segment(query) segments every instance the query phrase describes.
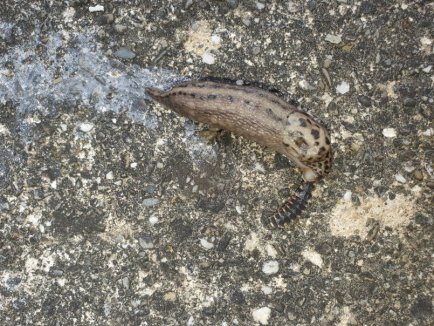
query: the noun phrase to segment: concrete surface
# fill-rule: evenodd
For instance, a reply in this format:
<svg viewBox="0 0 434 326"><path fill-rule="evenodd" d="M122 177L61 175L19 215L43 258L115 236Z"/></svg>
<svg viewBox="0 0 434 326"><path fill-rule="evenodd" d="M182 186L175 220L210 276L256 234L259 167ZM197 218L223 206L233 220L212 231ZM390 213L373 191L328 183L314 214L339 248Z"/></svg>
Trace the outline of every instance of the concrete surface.
<svg viewBox="0 0 434 326"><path fill-rule="evenodd" d="M0 6L0 325L433 325L433 158L434 8L429 1L235 1L139 1L37 1L3 0ZM325 123L333 134L334 163L332 173L319 183L303 218L281 230L267 230L260 219L274 211L300 182L300 175L287 159L242 138L226 135L211 143L200 137L203 127L186 120L150 101L142 94L145 86L168 87L181 80L209 75L234 79L255 80L274 86Z"/></svg>

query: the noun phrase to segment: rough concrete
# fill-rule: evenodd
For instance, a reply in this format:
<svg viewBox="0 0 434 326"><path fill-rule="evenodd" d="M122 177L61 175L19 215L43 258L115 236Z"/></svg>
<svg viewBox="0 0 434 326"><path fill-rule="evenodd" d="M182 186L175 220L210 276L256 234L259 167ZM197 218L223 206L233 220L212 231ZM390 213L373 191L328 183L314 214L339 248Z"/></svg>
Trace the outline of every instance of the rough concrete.
<svg viewBox="0 0 434 326"><path fill-rule="evenodd" d="M424 325L433 325L433 156L434 6L428 1L186 1L39 1L4 0L0 5L0 325ZM300 175L286 159L247 140L229 135L208 143L201 135L202 127L184 119L148 100L143 93L144 86L167 87L183 79L206 75L263 82L276 87L327 125L333 134L334 165L332 173L318 184L313 199L301 219L281 230L268 230L260 220L275 209L300 183Z"/></svg>

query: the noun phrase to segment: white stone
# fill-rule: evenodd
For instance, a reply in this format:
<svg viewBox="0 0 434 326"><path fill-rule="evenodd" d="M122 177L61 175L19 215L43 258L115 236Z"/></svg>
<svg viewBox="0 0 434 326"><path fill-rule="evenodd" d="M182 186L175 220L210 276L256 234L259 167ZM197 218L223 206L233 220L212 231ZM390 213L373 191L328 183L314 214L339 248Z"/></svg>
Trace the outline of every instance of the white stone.
<svg viewBox="0 0 434 326"><path fill-rule="evenodd" d="M344 195L343 198L345 201L349 202L351 201L352 193L350 190L347 190Z"/></svg>
<svg viewBox="0 0 434 326"><path fill-rule="evenodd" d="M272 274L276 274L279 270L279 265L278 261L274 260L271 260L264 263L262 269L263 273L270 275Z"/></svg>
<svg viewBox="0 0 434 326"><path fill-rule="evenodd" d="M221 39L219 35L215 35L215 34L211 36L211 42L215 44L219 44L221 41Z"/></svg>
<svg viewBox="0 0 434 326"><path fill-rule="evenodd" d="M268 307L262 307L258 309L257 309L252 312L252 314L254 321L258 322L262 325L268 325L268 321L270 317L271 313L271 309Z"/></svg>
<svg viewBox="0 0 434 326"><path fill-rule="evenodd" d="M384 128L382 132L383 136L389 138L393 138L397 136L396 130L393 128Z"/></svg>
<svg viewBox="0 0 434 326"><path fill-rule="evenodd" d="M268 286L264 285L261 288L262 292L267 295L271 294L272 292L272 288Z"/></svg>
<svg viewBox="0 0 434 326"><path fill-rule="evenodd" d="M112 171L108 172L106 175L106 179L111 180L114 178L114 175Z"/></svg>
<svg viewBox="0 0 434 326"><path fill-rule="evenodd" d="M208 52L205 52L202 56L202 61L205 63L210 65L215 63L215 57L212 53Z"/></svg>
<svg viewBox="0 0 434 326"><path fill-rule="evenodd" d="M342 34L335 35L329 34L327 34L325 38L325 40L329 42L334 44L338 44L341 43L342 39Z"/></svg>
<svg viewBox="0 0 434 326"><path fill-rule="evenodd" d="M193 326L195 323L193 316L190 316L190 317L187 322L187 326Z"/></svg>
<svg viewBox="0 0 434 326"><path fill-rule="evenodd" d="M79 125L79 129L83 132L87 132L86 133L90 131L94 128L94 124L90 123L82 123Z"/></svg>
<svg viewBox="0 0 434 326"><path fill-rule="evenodd" d="M157 217L154 215L153 215L149 218L149 222L152 226L153 225L157 224L159 220L158 217Z"/></svg>
<svg viewBox="0 0 434 326"><path fill-rule="evenodd" d="M429 38L424 36L425 37L420 38L420 41L422 45L431 45L433 41L433 40Z"/></svg>
<svg viewBox="0 0 434 326"><path fill-rule="evenodd" d="M201 238L200 241L201 246L207 250L211 249L215 246L214 245L213 243L208 241L207 239L203 238Z"/></svg>
<svg viewBox="0 0 434 326"><path fill-rule="evenodd" d="M91 6L89 7L89 11L92 12L104 11L104 6L100 5L95 5L97 6Z"/></svg>
<svg viewBox="0 0 434 326"><path fill-rule="evenodd" d="M424 136L428 136L429 137L434 135L434 130L431 128L428 129L422 133Z"/></svg>
<svg viewBox="0 0 434 326"><path fill-rule="evenodd" d="M324 267L323 266L323 261L321 255L317 252L313 250L305 250L301 253L304 258L320 268Z"/></svg>
<svg viewBox="0 0 434 326"><path fill-rule="evenodd" d="M261 10L265 8L265 4L264 4L260 2L256 2L256 5L257 9Z"/></svg>
<svg viewBox="0 0 434 326"><path fill-rule="evenodd" d="M401 183L406 183L406 179L400 174L396 174L395 177L396 180Z"/></svg>
<svg viewBox="0 0 434 326"><path fill-rule="evenodd" d="M350 86L347 82L343 81L338 85L337 85L336 89L337 93L341 94L345 94L349 92L350 88Z"/></svg>
<svg viewBox="0 0 434 326"><path fill-rule="evenodd" d="M310 84L305 80L302 80L299 82L299 86L304 90L313 90L316 88Z"/></svg>
<svg viewBox="0 0 434 326"><path fill-rule="evenodd" d="M428 73L431 71L432 67L432 65L430 65L422 69L423 72Z"/></svg>

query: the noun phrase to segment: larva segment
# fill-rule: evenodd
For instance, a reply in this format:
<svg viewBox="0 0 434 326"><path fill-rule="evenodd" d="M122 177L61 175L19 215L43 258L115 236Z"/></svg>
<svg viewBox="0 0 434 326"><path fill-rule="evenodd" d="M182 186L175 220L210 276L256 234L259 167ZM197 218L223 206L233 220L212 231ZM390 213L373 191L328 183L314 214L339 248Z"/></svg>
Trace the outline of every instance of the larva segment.
<svg viewBox="0 0 434 326"><path fill-rule="evenodd" d="M283 227L285 224L290 222L299 216L306 207L308 200L312 197L312 193L314 186L312 182L307 182L298 188L295 194L288 198L282 205L278 210L270 219L271 224L275 227Z"/></svg>

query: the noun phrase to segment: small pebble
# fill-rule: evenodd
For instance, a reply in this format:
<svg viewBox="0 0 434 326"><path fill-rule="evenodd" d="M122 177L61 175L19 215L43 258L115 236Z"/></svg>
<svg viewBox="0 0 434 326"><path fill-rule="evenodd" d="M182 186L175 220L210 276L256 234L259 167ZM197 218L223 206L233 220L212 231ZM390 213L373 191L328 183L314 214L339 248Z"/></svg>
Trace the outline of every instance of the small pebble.
<svg viewBox="0 0 434 326"><path fill-rule="evenodd" d="M120 47L114 54L118 57L124 59L133 59L136 55L134 52L129 49L125 47Z"/></svg>
<svg viewBox="0 0 434 326"><path fill-rule="evenodd" d="M418 181L422 181L423 179L423 174L421 170L415 170L414 172L414 176Z"/></svg>
<svg viewBox="0 0 434 326"><path fill-rule="evenodd" d="M95 12L104 11L104 6L100 5L95 5L97 6L90 6L89 9L90 12Z"/></svg>
<svg viewBox="0 0 434 326"><path fill-rule="evenodd" d="M276 274L279 270L279 265L278 261L274 260L271 260L264 263L262 269L263 273L267 274L268 275Z"/></svg>
<svg viewBox="0 0 434 326"><path fill-rule="evenodd" d="M261 10L265 8L265 4L264 4L260 2L256 2L256 6L258 10Z"/></svg>
<svg viewBox="0 0 434 326"><path fill-rule="evenodd" d="M142 203L143 203L143 205L147 207L151 207L156 205L159 204L159 199L157 198L147 198L145 199L144 199Z"/></svg>
<svg viewBox="0 0 434 326"><path fill-rule="evenodd" d="M403 102L403 105L406 107L415 107L417 103L415 99L411 98L405 98Z"/></svg>
<svg viewBox="0 0 434 326"><path fill-rule="evenodd" d="M108 172L106 175L106 179L108 180L112 180L114 177L114 175L112 171Z"/></svg>
<svg viewBox="0 0 434 326"><path fill-rule="evenodd" d="M393 128L384 128L382 132L383 136L389 138L393 138L397 136L396 130Z"/></svg>
<svg viewBox="0 0 434 326"><path fill-rule="evenodd" d="M334 44L338 44L341 43L342 39L342 35L340 34L337 35L327 34L325 38L325 40L329 42Z"/></svg>
<svg viewBox="0 0 434 326"><path fill-rule="evenodd" d="M232 8L236 8L238 5L238 0L226 0L227 4Z"/></svg>
<svg viewBox="0 0 434 326"><path fill-rule="evenodd" d="M347 190L344 195L343 198L345 201L350 202L351 202L352 194L353 193L349 190Z"/></svg>
<svg viewBox="0 0 434 326"><path fill-rule="evenodd" d="M264 285L261 288L262 292L267 295L271 294L272 292L272 288L268 286Z"/></svg>
<svg viewBox="0 0 434 326"><path fill-rule="evenodd" d="M427 73L431 72L432 66L433 65L430 65L422 69L423 72Z"/></svg>
<svg viewBox="0 0 434 326"><path fill-rule="evenodd" d="M201 238L200 241L201 246L205 249L208 250L213 248L214 246L214 244L213 243L208 241L207 239L203 238Z"/></svg>
<svg viewBox="0 0 434 326"><path fill-rule="evenodd" d="M148 237L144 237L139 239L139 245L144 249L150 249L154 248L154 244L153 243L152 238Z"/></svg>
<svg viewBox="0 0 434 326"><path fill-rule="evenodd" d="M325 60L324 58L323 67L326 69L330 68L332 62L331 58L326 58Z"/></svg>
<svg viewBox="0 0 434 326"><path fill-rule="evenodd" d="M175 292L171 291L166 293L165 293L163 297L164 299L164 300L173 302L174 301L175 301L177 296Z"/></svg>
<svg viewBox="0 0 434 326"><path fill-rule="evenodd" d="M371 14L375 13L376 9L375 5L370 2L366 1L362 3L360 7L360 11L364 14Z"/></svg>
<svg viewBox="0 0 434 326"><path fill-rule="evenodd" d="M202 56L202 61L205 63L210 65L215 63L215 57L212 53L208 52L205 52Z"/></svg>
<svg viewBox="0 0 434 326"><path fill-rule="evenodd" d="M158 223L159 221L158 217L157 217L154 215L152 215L149 219L149 223L152 225L154 225Z"/></svg>
<svg viewBox="0 0 434 326"><path fill-rule="evenodd" d="M350 89L350 85L346 82L344 81L340 83L336 88L337 93L340 94L344 94L348 93Z"/></svg>
<svg viewBox="0 0 434 326"><path fill-rule="evenodd" d="M94 128L94 124L90 123L82 123L79 125L79 129L83 132L87 132L86 133L90 131Z"/></svg>
<svg viewBox="0 0 434 326"><path fill-rule="evenodd" d="M268 321L270 317L271 313L271 309L268 307L260 307L262 308L257 309L252 312L253 319L255 322L259 322L262 325L268 325Z"/></svg>
<svg viewBox="0 0 434 326"><path fill-rule="evenodd" d="M288 315L287 314L289 320L292 321L296 320L296 316L291 312L289 312Z"/></svg>
<svg viewBox="0 0 434 326"><path fill-rule="evenodd" d="M307 80L303 80L299 82L299 86L304 90L315 90L315 86L313 86L306 81Z"/></svg>
<svg viewBox="0 0 434 326"><path fill-rule="evenodd" d="M395 179L399 182L402 183L406 183L406 179L400 174L396 174L398 175L395 175Z"/></svg>
<svg viewBox="0 0 434 326"><path fill-rule="evenodd" d="M304 258L320 268L322 268L323 264L323 261L321 256L318 252L311 250L306 250L302 252L302 255Z"/></svg>
<svg viewBox="0 0 434 326"><path fill-rule="evenodd" d="M124 25L119 24L115 24L114 27L115 31L119 33L121 33L126 32L124 31L128 28Z"/></svg>
<svg viewBox="0 0 434 326"><path fill-rule="evenodd" d="M242 18L242 22L245 26L249 27L251 25L251 21L249 17L244 17Z"/></svg>
<svg viewBox="0 0 434 326"><path fill-rule="evenodd" d="M359 95L357 99L358 99L359 103L366 107L370 107L371 105L371 99L367 96L363 95Z"/></svg>

